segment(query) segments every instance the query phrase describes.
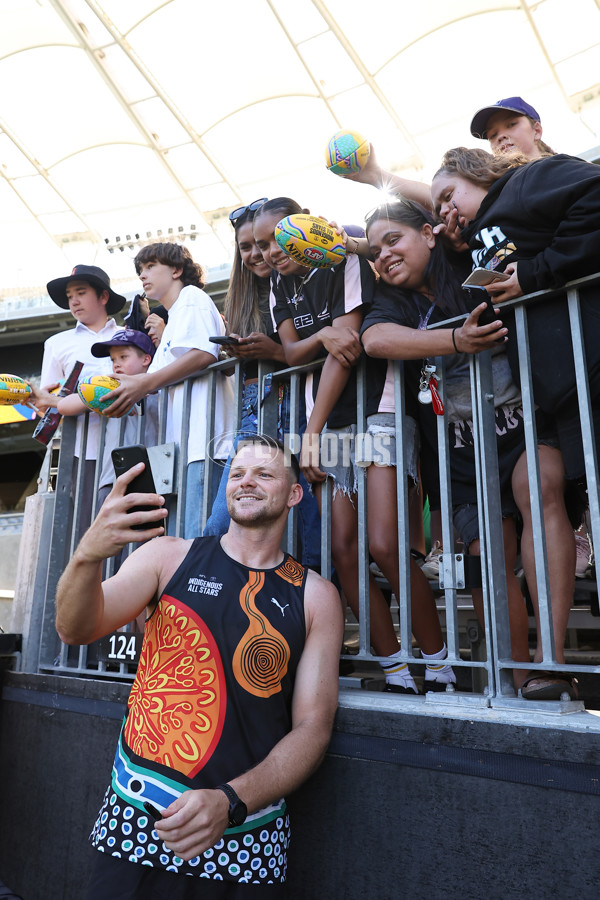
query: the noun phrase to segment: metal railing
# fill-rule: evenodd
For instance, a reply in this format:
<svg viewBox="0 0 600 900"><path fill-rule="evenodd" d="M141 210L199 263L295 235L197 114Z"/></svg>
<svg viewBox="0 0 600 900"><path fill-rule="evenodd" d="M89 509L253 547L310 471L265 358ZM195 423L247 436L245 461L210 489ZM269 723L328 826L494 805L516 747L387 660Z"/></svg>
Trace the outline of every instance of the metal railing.
<svg viewBox="0 0 600 900"><path fill-rule="evenodd" d="M455 552L455 536L452 518L452 483L446 417L438 417L438 448L443 546L439 584L434 586L448 650L448 663L468 676L468 689L454 690L407 699L412 704L458 704L482 709L503 706L525 708L533 715L549 705L523 700L514 694L513 669L535 669L531 662L514 662L511 651L494 412L491 355L487 352L471 357L470 368L481 550L481 586L483 594L484 622L478 623L471 603L465 552ZM596 450L580 311L580 289L600 284L600 275L570 284L563 291L543 292L510 303L515 315L514 339L519 351L528 478L531 498L543 660L539 668L576 673L600 673L600 648L579 662L572 653L567 664L558 664L554 645L535 417L527 339L527 307L561 295L568 306L576 368L581 375L577 380L593 543L600 547L600 508ZM73 420L63 423L58 469L53 499L54 510L51 534L46 528L39 551L49 558L43 592L44 614L39 619L39 632L28 637L39 645L39 671L109 678L132 679L135 667L127 658L113 664L98 655L95 646L76 648L61 645L54 628L54 598L57 581L76 543L77 524L82 518L83 466L73 475L76 424ZM408 507L409 501L406 468L407 444L404 433L404 405L403 364L397 361L395 368L398 527L400 596L392 600L403 659L422 675L426 661L415 653L411 631ZM378 657L371 652L369 618L369 567L366 470L359 468L357 499L360 597L358 622L348 619L348 633L355 634L355 652L342 654L376 673ZM176 534L182 534L185 497L186 442L193 423L189 415L192 379L188 379L181 437L178 446L164 446L167 391L163 391L158 446L151 460L159 472L168 472L159 488L170 487ZM322 364L318 362L277 371L263 362L259 366L259 396L264 396L267 379L288 384L290 413L289 440L296 451L301 415L300 389L305 373ZM199 377L209 379L208 435L212 435L217 378L233 377L235 420L240 423L243 381L240 363L229 360L213 364ZM331 575L331 490L322 490L321 574L328 579ZM276 391L272 391L260 407L259 429L275 435L277 414ZM366 389L364 364L357 371L357 432L366 433ZM202 522L204 528L213 498L210 489L213 461L207 456ZM291 511L284 546L292 554L297 546L297 509ZM582 703L560 703L564 713L583 709ZM442 372L441 391L444 400L444 358L434 360ZM144 421L140 416L138 436L143 443ZM373 691L364 691L361 696L368 705ZM585 608L588 628L595 616ZM234 366L235 374L226 377L222 371ZM590 583L590 596L597 596L596 587ZM355 677L353 684L364 685L366 680ZM125 632L136 633L133 623ZM83 425L83 442L88 424Z"/></svg>

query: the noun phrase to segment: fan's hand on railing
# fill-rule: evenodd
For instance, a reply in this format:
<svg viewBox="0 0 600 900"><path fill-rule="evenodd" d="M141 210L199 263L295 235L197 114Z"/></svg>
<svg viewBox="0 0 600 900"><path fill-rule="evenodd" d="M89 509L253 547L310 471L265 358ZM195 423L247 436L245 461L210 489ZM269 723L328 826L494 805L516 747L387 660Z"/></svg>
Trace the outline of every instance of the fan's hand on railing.
<svg viewBox="0 0 600 900"><path fill-rule="evenodd" d="M362 354L363 349L360 340L358 332L352 328L347 326L334 328L333 326L323 328L319 334L324 349L337 359L340 364L346 368L350 368L358 362Z"/></svg>

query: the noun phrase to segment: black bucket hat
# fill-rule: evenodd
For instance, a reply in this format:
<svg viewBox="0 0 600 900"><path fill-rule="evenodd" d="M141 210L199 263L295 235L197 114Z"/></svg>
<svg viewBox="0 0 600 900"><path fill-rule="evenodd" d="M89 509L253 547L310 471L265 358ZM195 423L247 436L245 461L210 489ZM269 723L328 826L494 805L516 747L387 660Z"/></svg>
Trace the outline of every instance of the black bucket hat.
<svg viewBox="0 0 600 900"><path fill-rule="evenodd" d="M47 290L53 302L65 309L69 309L69 303L66 294L67 283L78 280L86 282L102 291L107 290L110 295L106 306L107 313L112 315L120 311L126 302L126 298L118 294L111 289L109 276L100 268L95 266L77 265L73 269L70 275L50 281L47 285Z"/></svg>

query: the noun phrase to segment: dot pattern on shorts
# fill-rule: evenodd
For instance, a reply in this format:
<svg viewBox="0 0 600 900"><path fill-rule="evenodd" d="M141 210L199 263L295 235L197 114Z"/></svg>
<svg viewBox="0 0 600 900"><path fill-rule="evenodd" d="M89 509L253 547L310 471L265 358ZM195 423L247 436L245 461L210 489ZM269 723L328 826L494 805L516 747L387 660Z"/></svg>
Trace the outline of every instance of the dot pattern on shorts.
<svg viewBox="0 0 600 900"><path fill-rule="evenodd" d="M289 818L286 814L245 833L226 834L216 845L190 861L184 861L164 845L159 839L148 816L136 808L125 804L109 786L90 838L92 845L98 850L148 866L163 868L167 871L207 878L259 884L278 883L285 880L287 865L287 853L290 837Z"/></svg>

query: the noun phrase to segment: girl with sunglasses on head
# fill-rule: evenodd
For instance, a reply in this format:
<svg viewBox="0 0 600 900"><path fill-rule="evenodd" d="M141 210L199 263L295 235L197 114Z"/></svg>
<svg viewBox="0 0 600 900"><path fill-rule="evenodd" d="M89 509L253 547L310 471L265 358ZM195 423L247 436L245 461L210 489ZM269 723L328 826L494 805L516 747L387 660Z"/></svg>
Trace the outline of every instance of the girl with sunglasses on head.
<svg viewBox="0 0 600 900"><path fill-rule="evenodd" d="M265 261L254 240L252 226L255 212L267 199L261 198L244 207L234 210L229 217L235 232L235 249L230 279L224 307L224 314L228 329L228 336L235 339L236 343L227 344L224 352L229 356L243 360L243 384L241 430L245 433L257 433L259 407L258 386L258 360L266 360L285 365L283 349L271 321L269 302L271 268ZM281 415L283 394L280 398L279 409ZM282 432L281 420L279 426L279 437Z"/></svg>
<svg viewBox="0 0 600 900"><path fill-rule="evenodd" d="M254 240L252 227L255 212L268 198L262 198L246 206L234 210L229 217L235 232L235 252L227 294L225 300L224 313L228 328L228 335L236 339L238 344L227 345L225 352L244 361L244 385L242 427L257 425L258 413L258 359L269 360L285 364L283 349L272 325L269 306L270 278L271 268L265 261Z"/></svg>
<svg viewBox="0 0 600 900"><path fill-rule="evenodd" d="M305 394L308 422L303 441L301 462L305 473L320 501L321 487L329 476L333 482L331 521L332 559L345 596L357 618L359 614L357 487L354 448L356 429L356 383L354 367L363 353L358 336L365 308L372 295L374 280L369 263L352 254L336 268L313 269L302 266L286 255L276 242L274 232L276 224L286 216L307 211L289 198L278 198L264 204L254 218L254 237L266 260L272 267L272 312L289 366L302 365L324 356L323 369L305 376ZM388 658L383 665L387 689L403 693L417 693L417 687L405 663L398 661L399 647L389 608L375 579L370 576L371 642L378 656ZM435 657L444 647L432 592L426 598L416 597L413 606L413 622L415 635L424 651Z"/></svg>
<svg viewBox="0 0 600 900"><path fill-rule="evenodd" d="M224 309L229 335L238 343L225 345L227 355L243 360L242 414L237 438L257 432L260 399L258 392L258 359L285 365L285 355L272 321L269 304L271 267L265 261L255 242L253 234L253 220L256 212L268 198L262 198L235 210L229 216L235 235L235 252ZM307 492L307 496L299 510L299 532L303 562L312 565L318 564L318 549L307 533L307 525L317 516L316 505ZM226 502L226 487L229 474L229 459L203 534L223 534L228 528L230 519ZM289 402L282 385L275 387L279 392L279 420L277 437L282 438L289 425Z"/></svg>
<svg viewBox="0 0 600 900"><path fill-rule="evenodd" d="M499 319L483 326L478 323L486 304L478 304L460 327L427 331L426 326L467 311L460 283L434 230L435 220L427 210L409 201L396 201L375 210L367 220L367 236L379 280L372 307L364 318L361 335L367 354L378 358L405 360L405 390L415 398L420 391L421 373L434 356L447 356L445 379L445 403L448 426L454 524L470 553L479 555L479 536L469 364L467 355L491 348L496 424L512 654L515 661L529 661L527 610L514 571L517 544L515 519L519 516L511 482L513 471L525 448L520 392L512 380L505 352L506 329ZM368 471L368 528L370 551L388 578L397 578L397 562L395 474L393 469L370 465ZM417 403L422 440L429 461L437 452L437 427L432 405ZM386 394L391 400L379 408L390 416L390 428L394 425L393 376L390 370ZM427 492L435 496L437 473L428 466L422 472ZM473 597L478 616L483 621L482 592L473 589ZM515 669L515 686L519 687L523 676ZM411 580L418 576L418 570L411 562Z"/></svg>
<svg viewBox="0 0 600 900"><path fill-rule="evenodd" d="M454 149L447 152L432 184L432 199L442 221L457 215L463 240L468 244L475 265L507 273L511 278L485 287L496 303L544 289L554 288L597 271L600 264L600 169L584 160L559 154L532 161L522 158L499 159L481 150ZM526 306L534 401L544 417L549 445L540 449L540 466L544 460L542 487L556 659L564 662L563 646L574 587L575 543L564 500L567 495L574 528L580 524L583 504L577 497L585 472L576 386L577 374L572 351L567 303L565 295ZM596 444L600 448L600 319L596 286L581 289L581 315ZM527 503L523 510L522 559L537 617L537 590L530 509ZM530 699L544 699L557 694L564 676L537 672L530 675L522 693ZM519 375L516 339L508 342L508 358L516 381ZM523 460L518 474L528 499L526 466ZM506 316L510 337L514 336L510 312ZM539 646L534 661L542 659Z"/></svg>

